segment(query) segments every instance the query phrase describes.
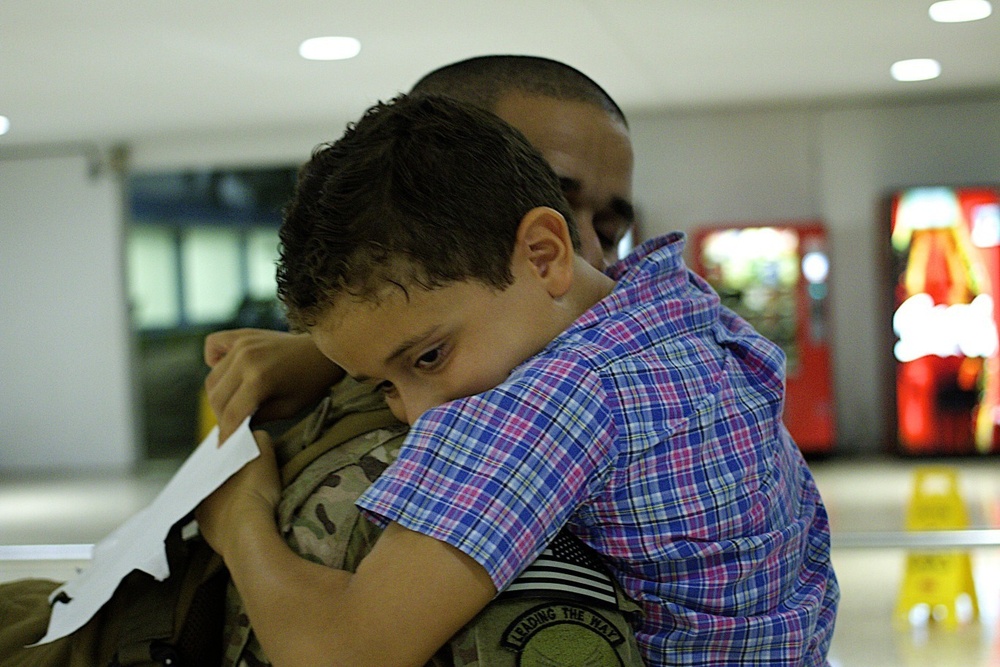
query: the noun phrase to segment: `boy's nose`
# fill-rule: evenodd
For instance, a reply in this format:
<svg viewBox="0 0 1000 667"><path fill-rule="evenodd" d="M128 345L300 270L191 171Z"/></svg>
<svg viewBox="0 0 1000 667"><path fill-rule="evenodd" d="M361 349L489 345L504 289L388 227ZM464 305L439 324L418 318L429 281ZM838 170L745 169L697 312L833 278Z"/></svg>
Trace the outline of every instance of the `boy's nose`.
<svg viewBox="0 0 1000 667"><path fill-rule="evenodd" d="M386 402L392 414L398 421L412 425L412 422L407 420L405 409L404 409L402 404L397 400L387 400Z"/></svg>
<svg viewBox="0 0 1000 667"><path fill-rule="evenodd" d="M403 396L400 401L402 416L394 414L397 418L412 426L415 421L425 412L446 402L450 399L441 396L433 395L422 395Z"/></svg>
<svg viewBox="0 0 1000 667"><path fill-rule="evenodd" d="M406 423L412 426L417 419L425 412L434 405L426 405L421 402L411 402L404 407L404 415Z"/></svg>
<svg viewBox="0 0 1000 667"><path fill-rule="evenodd" d="M431 406L422 408L418 406L418 401L401 393L393 398L388 398L386 402L394 417L398 420L411 426L422 413Z"/></svg>

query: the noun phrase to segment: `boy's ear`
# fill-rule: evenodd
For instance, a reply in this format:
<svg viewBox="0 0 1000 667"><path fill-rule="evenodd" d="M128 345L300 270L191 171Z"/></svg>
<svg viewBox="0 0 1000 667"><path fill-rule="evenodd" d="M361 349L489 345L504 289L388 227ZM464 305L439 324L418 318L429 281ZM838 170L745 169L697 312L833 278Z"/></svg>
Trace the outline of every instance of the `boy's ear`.
<svg viewBox="0 0 1000 667"><path fill-rule="evenodd" d="M535 273L545 284L550 295L555 298L563 296L569 289L572 283L575 252L565 218L557 211L548 207L536 207L528 212L522 219L518 229L517 243Z"/></svg>

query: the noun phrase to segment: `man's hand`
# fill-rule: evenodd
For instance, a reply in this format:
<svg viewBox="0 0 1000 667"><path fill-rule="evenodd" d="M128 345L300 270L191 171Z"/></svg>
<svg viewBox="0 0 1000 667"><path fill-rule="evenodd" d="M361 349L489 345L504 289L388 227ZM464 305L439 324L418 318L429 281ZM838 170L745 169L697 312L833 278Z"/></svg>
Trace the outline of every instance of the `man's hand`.
<svg viewBox="0 0 1000 667"><path fill-rule="evenodd" d="M199 505L196 514L204 538L223 558L241 596L256 635L273 663L294 667L300 665L335 665L364 666L421 665L495 596L496 590L485 569L454 547L391 523L353 574L308 561L292 551L280 534L274 517L281 490L272 445L265 432L254 433L262 455L245 466Z"/></svg>
<svg viewBox="0 0 1000 667"><path fill-rule="evenodd" d="M247 417L253 414L261 421L291 418L318 401L331 386L343 376L343 371L319 352L308 335L256 329L239 329L214 332L205 339L204 360L212 368L205 382L208 399L219 423L221 442L225 441Z"/></svg>
<svg viewBox="0 0 1000 667"><path fill-rule="evenodd" d="M246 526L250 517L258 517L263 524L268 520L273 524L275 512L281 493L280 479L272 444L266 432L255 432L254 436L260 450L260 456L248 463L202 502L196 510L196 517L202 535L213 549L225 559L239 541L239 530Z"/></svg>

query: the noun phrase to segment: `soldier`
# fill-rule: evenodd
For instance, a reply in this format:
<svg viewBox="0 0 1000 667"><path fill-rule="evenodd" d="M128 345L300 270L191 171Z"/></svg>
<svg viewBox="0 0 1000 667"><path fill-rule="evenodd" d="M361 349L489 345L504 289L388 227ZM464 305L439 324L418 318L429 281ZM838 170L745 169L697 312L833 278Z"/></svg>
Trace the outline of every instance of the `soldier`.
<svg viewBox="0 0 1000 667"><path fill-rule="evenodd" d="M288 431L275 436L274 446L284 488L277 512L278 528L291 549L305 560L352 572L377 538L380 531L361 517L353 502L394 458L406 429L390 414L380 393L355 384L320 354L307 335L238 329L209 335L205 347L206 362L213 368L206 385L224 439L252 412L261 423L283 423L317 405ZM585 75L562 63L529 56L484 56L458 62L431 72L414 85L413 92L445 93L488 109L521 130L549 162L560 178L580 231L582 255L597 268L616 258L617 244L634 223L631 201L632 154L623 113L603 89ZM642 664L628 620L639 608L620 591L593 553L564 531L529 571L455 636L433 657L434 666L496 667L539 664L572 667ZM24 608L37 610L36 621L0 646L0 664L104 664L116 648L106 629L118 625L120 612L107 612L75 637L21 653L15 647L38 639L45 629L45 599L55 583L26 581L16 595L11 590L11 618L22 617ZM222 665L256 666L269 664L234 586L228 586ZM159 641L158 656L178 655L196 665L211 664L203 647L193 657L181 646L171 653ZM178 626L173 633L189 634Z"/></svg>

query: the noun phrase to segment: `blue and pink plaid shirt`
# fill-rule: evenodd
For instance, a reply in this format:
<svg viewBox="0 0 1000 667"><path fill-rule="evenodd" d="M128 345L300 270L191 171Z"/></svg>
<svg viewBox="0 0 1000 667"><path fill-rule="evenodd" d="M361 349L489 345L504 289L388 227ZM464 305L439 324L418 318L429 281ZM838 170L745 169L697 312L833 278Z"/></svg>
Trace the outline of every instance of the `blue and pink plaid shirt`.
<svg viewBox="0 0 1000 667"><path fill-rule="evenodd" d="M636 622L637 639L649 665L822 665L831 641L839 592L831 563L827 514L808 468L782 423L784 360L781 350L720 304L717 295L682 263L683 236L675 234L650 241L608 270L617 287L541 352L521 365L496 389L429 410L413 425L399 458L358 501L376 522L392 521L453 545L483 565L500 591L534 560L564 525L605 558L627 594L644 607Z"/></svg>

